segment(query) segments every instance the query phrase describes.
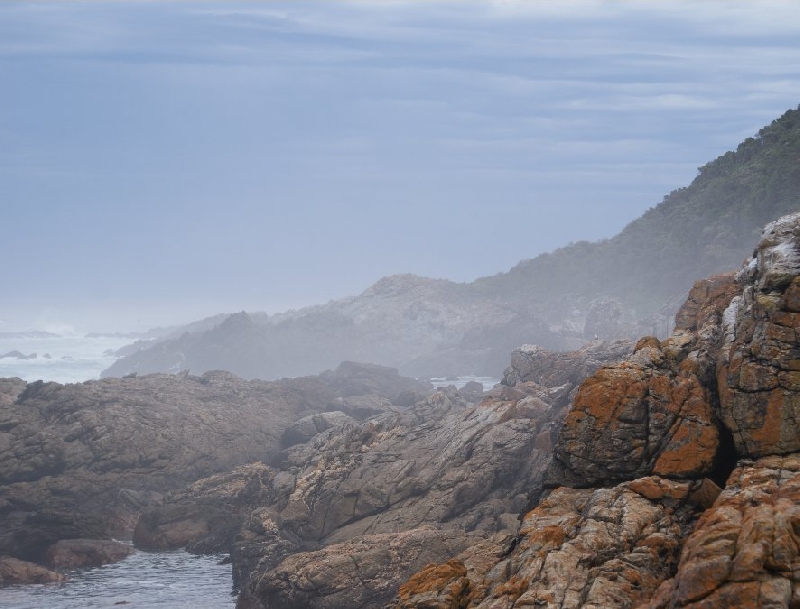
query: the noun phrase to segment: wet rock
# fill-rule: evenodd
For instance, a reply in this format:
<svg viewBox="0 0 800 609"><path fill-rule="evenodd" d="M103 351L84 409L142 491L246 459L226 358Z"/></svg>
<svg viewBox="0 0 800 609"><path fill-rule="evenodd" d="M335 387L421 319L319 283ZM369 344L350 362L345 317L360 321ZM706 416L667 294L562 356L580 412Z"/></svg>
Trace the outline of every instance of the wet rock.
<svg viewBox="0 0 800 609"><path fill-rule="evenodd" d="M65 581L67 578L63 575L34 563L20 560L9 556L0 556L0 588L11 585L26 584L39 584Z"/></svg>
<svg viewBox="0 0 800 609"><path fill-rule="evenodd" d="M83 539L59 540L45 552L45 561L47 565L55 569L62 570L99 566L120 561L135 551L130 545L111 540Z"/></svg>

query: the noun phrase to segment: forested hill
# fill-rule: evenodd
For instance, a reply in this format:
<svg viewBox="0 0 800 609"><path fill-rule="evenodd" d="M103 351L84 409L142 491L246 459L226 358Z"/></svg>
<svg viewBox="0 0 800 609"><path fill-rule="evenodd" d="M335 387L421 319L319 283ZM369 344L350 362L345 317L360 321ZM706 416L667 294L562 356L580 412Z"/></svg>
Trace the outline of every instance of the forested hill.
<svg viewBox="0 0 800 609"><path fill-rule="evenodd" d="M699 168L699 174L689 186L676 190L613 238L595 243L580 242L520 263L508 273L476 280L475 285L483 290L502 292L509 297L541 303L568 294L591 299L600 294L616 297L642 317L661 309L666 302L682 300L694 280L738 266L758 239L761 227L775 218L800 208L800 107L789 111L730 152Z"/></svg>
<svg viewBox="0 0 800 609"><path fill-rule="evenodd" d="M728 153L700 168L698 176L688 187L676 190L613 238L596 243L580 242L520 263L508 272L463 284L404 275L383 278L360 295L275 316L234 315L212 330L185 334L138 350L117 361L104 375L190 370L197 374L214 369L224 369L249 378L269 379L318 373L347 359L393 366L410 375L486 374L500 376L511 349L528 342L553 350L575 349L592 339L633 338L648 334L667 336L675 312L696 279L738 268L758 241L761 228L774 219L800 209L800 108L790 111Z"/></svg>

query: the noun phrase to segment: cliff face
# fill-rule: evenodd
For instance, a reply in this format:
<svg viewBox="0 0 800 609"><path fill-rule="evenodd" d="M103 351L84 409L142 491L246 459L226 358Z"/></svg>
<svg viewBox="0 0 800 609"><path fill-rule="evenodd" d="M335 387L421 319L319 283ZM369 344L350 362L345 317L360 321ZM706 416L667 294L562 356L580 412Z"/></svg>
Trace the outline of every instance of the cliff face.
<svg viewBox="0 0 800 609"><path fill-rule="evenodd" d="M497 554L473 546L447 562L427 566L401 587L393 607L698 607L788 607L800 604L800 543L797 533L800 499L800 379L798 375L800 312L800 213L767 225L754 256L736 276L721 276L697 283L678 315L676 331L666 340L642 339L626 361L599 370L582 384L560 430L545 482L552 490L524 517L513 548Z"/></svg>

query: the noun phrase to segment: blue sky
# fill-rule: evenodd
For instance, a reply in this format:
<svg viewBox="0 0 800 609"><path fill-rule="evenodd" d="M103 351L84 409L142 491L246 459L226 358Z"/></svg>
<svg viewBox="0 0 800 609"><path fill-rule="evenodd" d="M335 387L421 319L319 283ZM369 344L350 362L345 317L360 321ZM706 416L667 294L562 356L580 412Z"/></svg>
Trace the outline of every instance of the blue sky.
<svg viewBox="0 0 800 609"><path fill-rule="evenodd" d="M506 270L519 261L577 240L607 238L695 176L697 167L725 152L800 101L800 3L738 2L395 2L175 2L0 3L0 190L3 220L0 331L67 324L82 330L136 329L240 309L277 311L358 293L383 275L405 272L464 281Z"/></svg>

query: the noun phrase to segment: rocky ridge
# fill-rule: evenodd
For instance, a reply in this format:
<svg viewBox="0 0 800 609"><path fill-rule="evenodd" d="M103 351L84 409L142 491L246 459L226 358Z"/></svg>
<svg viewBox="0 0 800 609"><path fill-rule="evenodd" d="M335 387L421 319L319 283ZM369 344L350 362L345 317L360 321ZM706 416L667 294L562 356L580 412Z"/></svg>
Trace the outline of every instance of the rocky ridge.
<svg viewBox="0 0 800 609"><path fill-rule="evenodd" d="M422 392L431 386L398 375L396 370L348 363L324 376L282 380L277 382L246 381L225 372L209 372L199 377L187 375L152 375L66 385L8 379L0 379L0 555L61 568L67 561L77 566L81 560L104 561L100 556L116 552L100 542L109 538L130 539L141 512L160 503L166 493L202 478L249 462L268 460L281 452L283 433L299 418L329 411L347 410L353 421L386 409L397 393ZM364 387L375 393L370 396L349 394Z"/></svg>
<svg viewBox="0 0 800 609"><path fill-rule="evenodd" d="M676 331L667 339L643 338L624 362L600 369L581 385L557 438L543 500L525 515L514 543L507 549L473 546L445 562L428 565L402 585L391 607L660 607L794 607L800 605L800 546L796 524L800 502L798 460L800 390L798 329L800 325L800 213L769 223L752 258L739 273L698 282L677 316Z"/></svg>

